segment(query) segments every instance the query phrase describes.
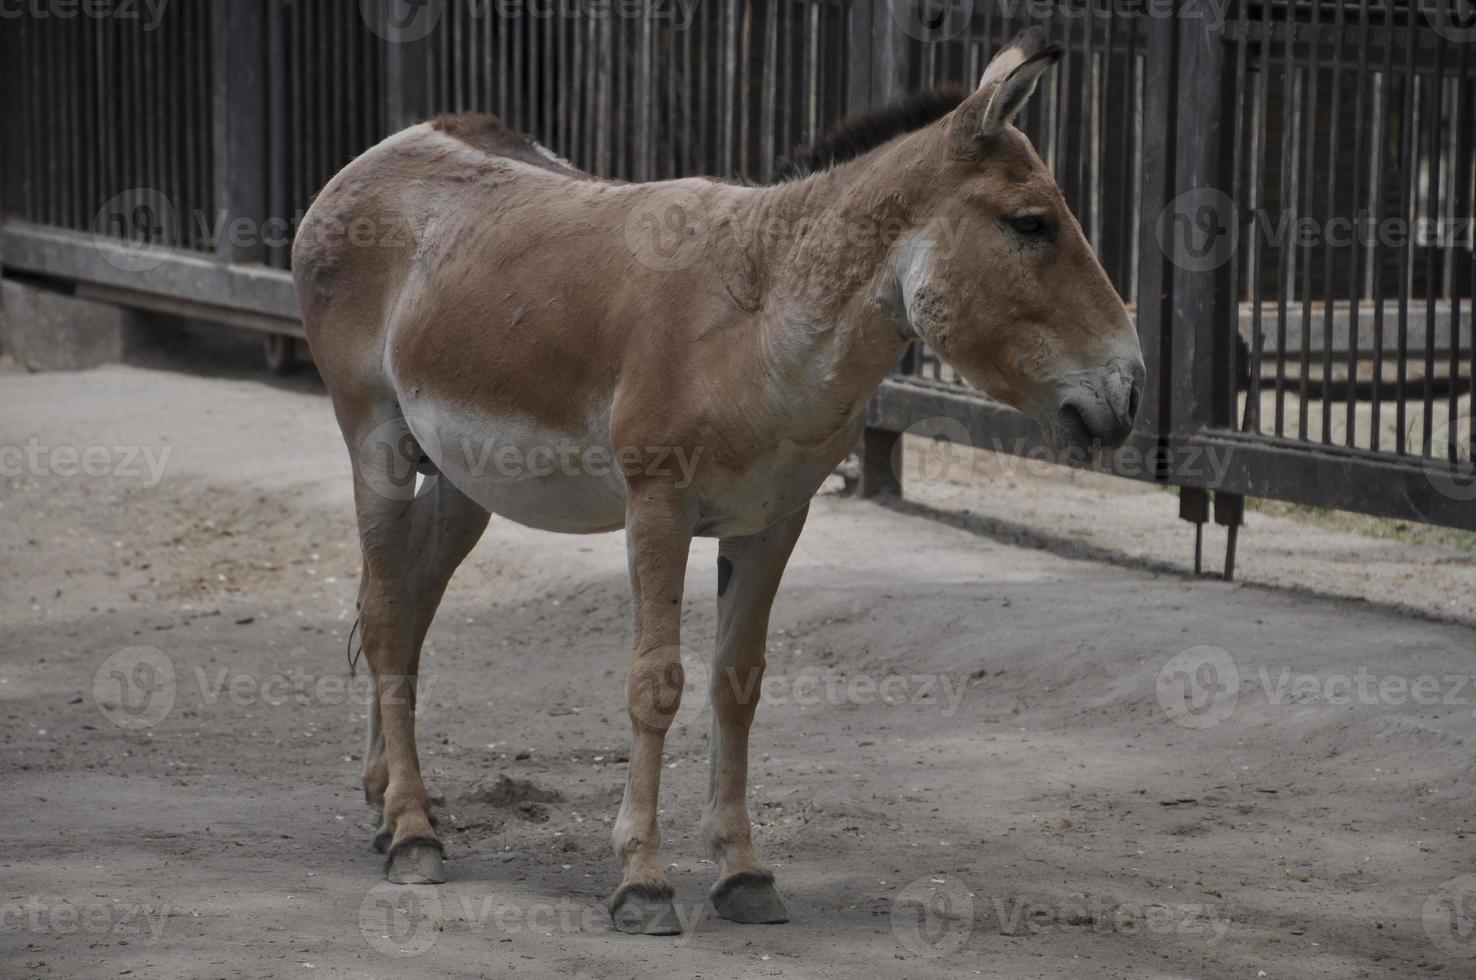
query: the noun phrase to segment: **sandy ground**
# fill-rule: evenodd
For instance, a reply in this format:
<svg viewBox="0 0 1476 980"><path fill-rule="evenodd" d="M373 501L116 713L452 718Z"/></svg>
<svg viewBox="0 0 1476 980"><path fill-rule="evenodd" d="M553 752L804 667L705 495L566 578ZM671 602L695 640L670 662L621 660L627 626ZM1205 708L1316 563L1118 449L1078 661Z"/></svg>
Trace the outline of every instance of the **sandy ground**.
<svg viewBox="0 0 1476 980"><path fill-rule="evenodd" d="M1379 540L1252 512L1237 584L1188 576L1191 537L1170 494L1096 476L1019 471L987 459L921 490L926 502L891 506L821 495L774 613L769 679L755 730L751 806L759 849L775 867L794 920L780 927L736 926L705 913L713 872L694 830L706 779L706 708L690 689L663 773L665 850L688 932L677 940L612 934L599 907L618 877L606 840L624 779L623 667L628 617L622 535L558 538L497 521L453 583L427 646L421 756L442 821L452 881L435 889L383 886L358 781L365 701L343 655L358 571L345 456L325 398L311 380L275 383L243 369L112 367L79 374L0 374L0 447L10 447L0 498L0 976L277 977L505 976L1306 978L1476 976L1476 862L1471 853L1476 569L1470 551ZM692 558L685 620L693 666L711 645L714 544L700 542Z"/></svg>

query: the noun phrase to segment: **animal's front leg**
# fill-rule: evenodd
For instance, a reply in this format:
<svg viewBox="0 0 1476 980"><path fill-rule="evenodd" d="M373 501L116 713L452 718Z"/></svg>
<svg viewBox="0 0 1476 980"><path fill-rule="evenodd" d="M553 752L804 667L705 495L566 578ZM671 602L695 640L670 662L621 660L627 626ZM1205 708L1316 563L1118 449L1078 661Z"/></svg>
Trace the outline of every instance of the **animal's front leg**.
<svg viewBox="0 0 1476 980"><path fill-rule="evenodd" d="M666 488L632 489L627 517L628 550L635 626L634 654L627 677L627 695L633 738L624 798L613 832L613 843L624 868L621 882L608 904L615 926L625 932L665 936L682 931L672 900L674 893L660 866L657 814L664 737L679 707L684 679L680 655L680 621L685 570L691 537L691 521L678 494Z"/></svg>
<svg viewBox="0 0 1476 980"><path fill-rule="evenodd" d="M807 517L808 505L755 536L721 540L718 559L717 644L710 689L713 712L709 794L703 817L703 833L720 865L720 877L710 894L715 908L721 917L745 923L775 923L787 921L787 912L776 890L772 873L760 863L753 850L746 796L749 732L758 703L766 662L765 651L771 605L785 567Z"/></svg>

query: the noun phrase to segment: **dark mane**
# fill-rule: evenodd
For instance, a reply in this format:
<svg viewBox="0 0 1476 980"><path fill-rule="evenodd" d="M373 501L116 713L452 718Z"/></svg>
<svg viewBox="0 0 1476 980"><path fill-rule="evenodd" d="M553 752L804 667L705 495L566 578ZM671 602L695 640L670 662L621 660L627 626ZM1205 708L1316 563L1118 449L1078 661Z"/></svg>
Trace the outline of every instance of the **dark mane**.
<svg viewBox="0 0 1476 980"><path fill-rule="evenodd" d="M947 86L917 92L896 103L861 111L837 122L813 144L807 147L798 147L787 157L782 157L775 161L774 180L782 181L824 170L862 155L898 136L921 128L945 116L961 103L964 93L956 86Z"/></svg>

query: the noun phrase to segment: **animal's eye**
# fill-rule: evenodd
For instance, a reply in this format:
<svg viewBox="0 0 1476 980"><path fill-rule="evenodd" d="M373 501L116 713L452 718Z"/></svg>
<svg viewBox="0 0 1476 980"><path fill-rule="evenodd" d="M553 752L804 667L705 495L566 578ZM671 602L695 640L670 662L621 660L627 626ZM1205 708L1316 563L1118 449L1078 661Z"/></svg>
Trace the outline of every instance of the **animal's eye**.
<svg viewBox="0 0 1476 980"><path fill-rule="evenodd" d="M1008 219L1009 225L1019 234L1028 238L1036 238L1045 237L1048 233L1049 228L1045 220L1040 215L1027 215Z"/></svg>

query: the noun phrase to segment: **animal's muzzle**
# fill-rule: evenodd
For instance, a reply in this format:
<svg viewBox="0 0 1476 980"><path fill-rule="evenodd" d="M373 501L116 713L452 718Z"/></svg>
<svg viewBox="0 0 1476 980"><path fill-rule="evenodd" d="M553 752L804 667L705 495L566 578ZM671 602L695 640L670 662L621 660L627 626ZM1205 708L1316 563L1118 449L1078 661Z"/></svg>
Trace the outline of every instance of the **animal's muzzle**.
<svg viewBox="0 0 1476 980"><path fill-rule="evenodd" d="M1057 410L1056 437L1061 447L1086 451L1115 448L1125 442L1132 430L1141 400L1146 370L1140 360L1112 364L1099 374L1078 378L1065 392Z"/></svg>

